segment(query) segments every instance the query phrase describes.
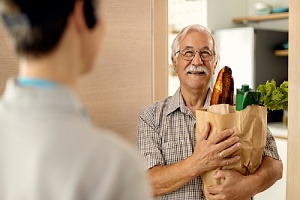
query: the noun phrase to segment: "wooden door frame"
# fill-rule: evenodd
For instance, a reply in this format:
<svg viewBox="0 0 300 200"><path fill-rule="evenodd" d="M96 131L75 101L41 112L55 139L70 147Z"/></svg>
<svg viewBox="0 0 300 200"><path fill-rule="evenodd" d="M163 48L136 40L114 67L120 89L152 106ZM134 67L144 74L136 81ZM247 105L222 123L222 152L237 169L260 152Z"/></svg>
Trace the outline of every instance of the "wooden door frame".
<svg viewBox="0 0 300 200"><path fill-rule="evenodd" d="M152 53L153 57L152 62L153 76L153 102L166 98L168 94L168 0L152 0L152 18L153 26L152 31L153 29Z"/></svg>
<svg viewBox="0 0 300 200"><path fill-rule="evenodd" d="M299 134L300 126L300 120L299 116L300 110L300 92L299 88L300 84L300 63L298 58L300 49L300 40L299 36L300 30L300 4L299 0L289 0L289 33L288 72L289 91L288 126L288 146L287 169L287 184L286 188L287 194L287 200L294 200L299 198L300 194L299 186L300 182L300 158L299 160L300 146L299 144L300 140L300 132Z"/></svg>

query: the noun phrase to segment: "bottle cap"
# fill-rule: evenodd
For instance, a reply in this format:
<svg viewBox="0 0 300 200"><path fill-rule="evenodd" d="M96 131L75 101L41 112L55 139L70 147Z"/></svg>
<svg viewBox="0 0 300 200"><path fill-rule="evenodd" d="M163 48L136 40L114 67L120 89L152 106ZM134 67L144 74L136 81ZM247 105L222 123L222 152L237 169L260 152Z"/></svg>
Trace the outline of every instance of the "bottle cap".
<svg viewBox="0 0 300 200"><path fill-rule="evenodd" d="M243 84L245 85L242 85L241 91L245 92L248 91L249 91L249 85Z"/></svg>

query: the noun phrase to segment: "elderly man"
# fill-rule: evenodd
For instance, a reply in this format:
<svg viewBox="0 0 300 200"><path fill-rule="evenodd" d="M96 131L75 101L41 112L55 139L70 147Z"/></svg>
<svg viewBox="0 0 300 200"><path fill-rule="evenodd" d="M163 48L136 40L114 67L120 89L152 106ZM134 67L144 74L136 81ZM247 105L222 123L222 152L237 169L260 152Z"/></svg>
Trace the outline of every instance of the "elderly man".
<svg viewBox="0 0 300 200"><path fill-rule="evenodd" d="M183 29L174 40L172 46L172 60L174 69L178 76L180 81L180 87L174 95L142 109L139 115L138 130L137 139L140 152L145 161L153 189L153 196L159 199L178 199L191 200L208 199L212 200L219 199L236 200L245 199L249 199L258 193L266 189L276 182L282 175L282 163L279 157L274 139L270 133L267 134L267 143L260 168L254 173L248 176L244 176L235 171L227 170L220 170L215 174L214 178L225 178L225 181L220 185L212 186L208 188L208 194L203 193L200 175L208 171L230 164L236 163L240 158L239 156L231 157L227 157L241 148L241 145L238 137L229 137L233 134L233 130L225 130L221 132L214 137L207 139L210 129L209 123L202 132L203 136L196 141L195 134L195 125L196 121L195 114L196 110L209 106L211 92L210 83L216 67L219 55L216 46L216 42L209 30L202 26L198 25L192 25Z"/></svg>

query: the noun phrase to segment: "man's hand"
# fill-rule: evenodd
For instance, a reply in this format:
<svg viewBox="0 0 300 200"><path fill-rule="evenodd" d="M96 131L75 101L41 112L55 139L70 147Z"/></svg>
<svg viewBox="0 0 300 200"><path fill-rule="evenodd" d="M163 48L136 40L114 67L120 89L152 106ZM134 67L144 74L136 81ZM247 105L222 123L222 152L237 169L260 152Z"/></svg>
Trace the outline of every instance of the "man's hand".
<svg viewBox="0 0 300 200"><path fill-rule="evenodd" d="M247 185L247 182L245 181L247 177L242 175L238 172L231 170L218 170L216 174L212 177L216 179L221 179L221 177L224 181L219 185L211 186L207 187L207 191L206 198L208 200L248 200L252 197L251 190L251 185Z"/></svg>
<svg viewBox="0 0 300 200"><path fill-rule="evenodd" d="M218 179L226 179L219 185L211 186L207 187L207 192L209 192L205 194L208 200L240 200L249 199L258 193L263 191L267 189L271 186L278 180L282 177L282 162L267 156L265 156L262 160L260 167L252 174L246 176L242 175L238 172L231 170L220 170L215 174L213 178Z"/></svg>
<svg viewBox="0 0 300 200"><path fill-rule="evenodd" d="M231 137L235 132L231 129L225 130L213 136L208 139L208 136L210 131L210 127L209 123L207 123L202 131L201 136L198 140L194 151L193 155L189 158L192 164L191 165L196 175L200 175L205 172L216 169L222 166L234 164L240 160L240 156L228 157L234 153L241 148L240 138L236 136L235 137Z"/></svg>
<svg viewBox="0 0 300 200"><path fill-rule="evenodd" d="M163 195L176 190L180 188L191 180L205 172L216 169L221 166L233 164L239 161L241 157L237 156L231 158L227 156L229 156L241 148L238 137L231 137L234 132L233 130L227 130L223 131L208 139L208 137L210 130L210 126L208 122L204 128L201 135L203 135L198 140L193 155L183 160L178 162L171 165L160 166L156 166L148 170L150 182L152 186L153 190L153 195L154 197Z"/></svg>

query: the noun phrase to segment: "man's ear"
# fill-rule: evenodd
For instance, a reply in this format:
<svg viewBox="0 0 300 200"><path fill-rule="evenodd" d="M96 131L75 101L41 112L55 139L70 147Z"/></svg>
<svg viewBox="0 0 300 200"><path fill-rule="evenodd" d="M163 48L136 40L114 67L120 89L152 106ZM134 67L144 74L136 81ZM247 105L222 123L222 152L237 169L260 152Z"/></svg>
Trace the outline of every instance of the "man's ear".
<svg viewBox="0 0 300 200"><path fill-rule="evenodd" d="M217 60L214 64L213 74L215 74L217 64L218 64Z"/></svg>
<svg viewBox="0 0 300 200"><path fill-rule="evenodd" d="M177 73L177 70L176 72L177 68L177 61L173 58L175 57L172 57L172 61L173 67L175 72Z"/></svg>

